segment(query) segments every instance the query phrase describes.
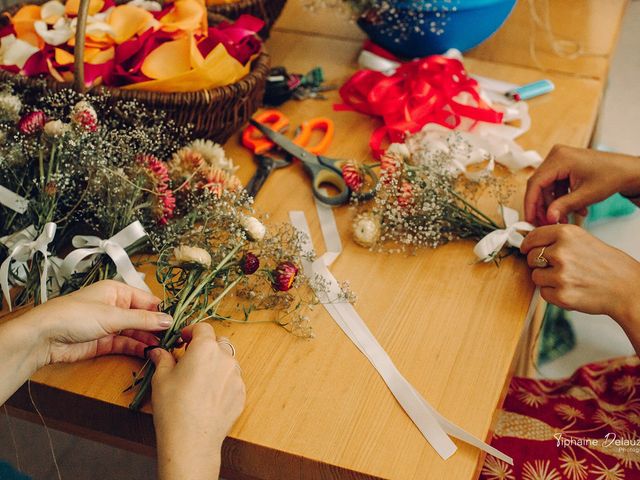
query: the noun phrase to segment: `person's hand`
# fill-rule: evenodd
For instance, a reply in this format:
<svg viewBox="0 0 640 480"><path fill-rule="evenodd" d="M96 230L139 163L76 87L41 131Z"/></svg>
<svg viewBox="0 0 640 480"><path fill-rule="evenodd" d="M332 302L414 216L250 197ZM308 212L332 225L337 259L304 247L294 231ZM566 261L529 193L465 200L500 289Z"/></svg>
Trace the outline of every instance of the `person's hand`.
<svg viewBox="0 0 640 480"><path fill-rule="evenodd" d="M541 295L547 301L562 308L592 314L607 314L626 327L636 313L636 297L640 283L640 263L623 252L608 245L591 235L581 228L573 225L552 225L538 228L527 235L521 247L521 252L527 255L528 265L533 268L532 279L541 289ZM540 253L548 262L547 266L540 268Z"/></svg>
<svg viewBox="0 0 640 480"><path fill-rule="evenodd" d="M166 330L172 323L171 316L156 311L160 300L151 294L116 281L102 281L62 297L51 300L35 308L23 315L22 321L31 323L39 333L41 345L38 366L60 362L71 362L109 354L125 354L144 358L145 347L158 344L158 339L151 332Z"/></svg>
<svg viewBox="0 0 640 480"><path fill-rule="evenodd" d="M640 195L640 159L631 156L563 146L555 146L542 164L529 179L525 196L525 217L528 222L540 225L567 223L568 215L574 211L582 215L587 215L587 207L619 192L628 197L636 197Z"/></svg>
<svg viewBox="0 0 640 480"><path fill-rule="evenodd" d="M188 343L186 352L177 363L171 354L160 348L149 351L149 356L156 368L152 383L152 407L157 440L160 478L164 480L182 479L187 478L194 480L218 478L222 442L243 410L245 401L245 389L238 364L224 346L217 342L213 327L205 322L183 330L182 337Z"/></svg>

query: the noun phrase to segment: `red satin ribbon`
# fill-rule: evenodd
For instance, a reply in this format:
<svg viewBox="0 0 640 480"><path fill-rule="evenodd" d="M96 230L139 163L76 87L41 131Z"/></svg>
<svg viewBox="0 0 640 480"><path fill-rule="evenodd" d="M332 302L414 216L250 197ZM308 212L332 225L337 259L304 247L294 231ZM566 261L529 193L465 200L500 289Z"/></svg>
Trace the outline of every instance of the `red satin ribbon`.
<svg viewBox="0 0 640 480"><path fill-rule="evenodd" d="M477 82L468 76L462 63L458 60L436 55L404 63L390 76L371 70L359 70L339 90L343 103L334 105L335 111L356 111L370 116L379 117L385 124L373 133L370 140L370 148L377 159L384 151L383 142L403 142L407 133L415 133L428 123L436 123L452 129L459 125L462 117L490 123L502 123L503 114L492 109L480 98ZM473 100L474 105L460 103L457 98L462 93L468 93ZM387 51L384 58L390 58Z"/></svg>

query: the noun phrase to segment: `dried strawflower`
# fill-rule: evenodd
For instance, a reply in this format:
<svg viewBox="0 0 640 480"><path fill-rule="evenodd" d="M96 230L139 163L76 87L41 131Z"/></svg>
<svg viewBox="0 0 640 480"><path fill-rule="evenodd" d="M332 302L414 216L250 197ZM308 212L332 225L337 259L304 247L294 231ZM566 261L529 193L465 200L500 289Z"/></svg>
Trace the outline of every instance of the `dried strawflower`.
<svg viewBox="0 0 640 480"><path fill-rule="evenodd" d="M399 206L404 208L410 206L413 202L413 187L411 183L407 180L403 180L400 185L398 192L397 201Z"/></svg>
<svg viewBox="0 0 640 480"><path fill-rule="evenodd" d="M169 176L167 166L160 160L156 156L144 154L137 157L137 162L146 169L153 185L153 189L155 196L155 210L159 224L164 225L173 217L176 205L175 197L169 186Z"/></svg>
<svg viewBox="0 0 640 480"><path fill-rule="evenodd" d="M257 256L250 252L245 253L240 262L240 268L243 273L247 275L250 275L254 273L258 270L260 266L260 262Z"/></svg>
<svg viewBox="0 0 640 480"><path fill-rule="evenodd" d="M9 121L13 122L18 120L20 112L22 108L22 103L19 97L16 96L7 92L2 92L4 93L0 93L0 120Z"/></svg>
<svg viewBox="0 0 640 480"><path fill-rule="evenodd" d="M232 161L227 156L222 146L210 140L205 140L199 139L190 143L186 148L187 148L201 155L210 168L217 168L229 171L234 171L235 169Z"/></svg>
<svg viewBox="0 0 640 480"><path fill-rule="evenodd" d="M224 170L219 168L212 168L205 171L204 176L204 180L202 183L201 187L206 189L219 196L221 195L223 191L236 191L242 188L242 185L240 181L235 175L231 174Z"/></svg>
<svg viewBox="0 0 640 480"><path fill-rule="evenodd" d="M37 133L43 130L46 121L46 117L43 111L38 110L29 113L25 115L19 120L18 124L18 128L20 132L26 135Z"/></svg>
<svg viewBox="0 0 640 480"><path fill-rule="evenodd" d="M266 228L257 218L250 216L243 215L240 220L240 225L245 231L250 240L255 241L259 241L263 239L266 233Z"/></svg>
<svg viewBox="0 0 640 480"><path fill-rule="evenodd" d="M180 264L196 264L207 268L211 266L212 260L210 253L206 250L202 248L183 245L176 247L173 252L175 260Z"/></svg>
<svg viewBox="0 0 640 480"><path fill-rule="evenodd" d="M353 238L356 243L366 248L371 248L377 243L380 237L380 221L375 215L369 212L368 212L357 215L354 219L352 224Z"/></svg>
<svg viewBox="0 0 640 480"><path fill-rule="evenodd" d="M299 269L291 262L287 261L285 262L281 262L276 268L273 273L273 288L278 291L285 292L289 291L292 287Z"/></svg>
<svg viewBox="0 0 640 480"><path fill-rule="evenodd" d="M393 154L386 153L381 156L380 160L381 178L383 182L387 184L391 182L391 180L401 174L402 169L403 161L401 157Z"/></svg>
<svg viewBox="0 0 640 480"><path fill-rule="evenodd" d="M361 168L357 166L354 162L348 161L343 164L341 169L343 177L347 186L352 190L357 192L362 188L364 181L364 177Z"/></svg>
<svg viewBox="0 0 640 480"><path fill-rule="evenodd" d="M80 100L73 108L70 114L71 123L89 132L95 132L98 128L98 119L96 111L90 103L85 100Z"/></svg>
<svg viewBox="0 0 640 480"><path fill-rule="evenodd" d="M54 120L44 123L44 132L48 137L55 138L62 136L70 131L70 125L65 123L60 120Z"/></svg>
<svg viewBox="0 0 640 480"><path fill-rule="evenodd" d="M178 177L182 180L185 180L194 174L197 170L201 168L205 162L204 158L202 154L188 147L184 147L174 153L167 165L172 178Z"/></svg>

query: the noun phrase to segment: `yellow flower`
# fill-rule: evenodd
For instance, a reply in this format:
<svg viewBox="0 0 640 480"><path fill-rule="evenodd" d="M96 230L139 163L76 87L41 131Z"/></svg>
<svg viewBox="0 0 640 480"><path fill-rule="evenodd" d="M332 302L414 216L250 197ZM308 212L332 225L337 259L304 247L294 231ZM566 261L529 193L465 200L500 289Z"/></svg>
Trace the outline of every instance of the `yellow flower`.
<svg viewBox="0 0 640 480"><path fill-rule="evenodd" d="M593 467L591 473L598 476L592 480L624 480L625 478L624 470L622 468L619 464L615 464L613 467L609 468L605 466L599 466Z"/></svg>
<svg viewBox="0 0 640 480"><path fill-rule="evenodd" d="M613 387L615 391L619 393L628 395L634 393L636 386L640 385L640 379L637 378L631 375L624 375L616 380Z"/></svg>
<svg viewBox="0 0 640 480"><path fill-rule="evenodd" d="M612 416L606 413L602 410L598 410L593 418L596 423L605 426L609 427L618 433L624 434L630 432L627 424L623 419Z"/></svg>
<svg viewBox="0 0 640 480"><path fill-rule="evenodd" d="M506 463L492 456L488 455L486 458L481 474L485 476L487 480L515 480L512 468Z"/></svg>
<svg viewBox="0 0 640 480"><path fill-rule="evenodd" d="M578 460L572 451L571 455L565 451L560 457L561 468L565 476L570 480L586 480L588 473L585 459Z"/></svg>
<svg viewBox="0 0 640 480"><path fill-rule="evenodd" d="M560 473L554 468L550 467L550 461L536 460L532 463L527 461L525 464L522 471L522 480L562 480Z"/></svg>
<svg viewBox="0 0 640 480"><path fill-rule="evenodd" d="M544 395L531 392L527 391L523 391L518 394L518 398L526 405L536 408L543 405L547 403L547 399Z"/></svg>
<svg viewBox="0 0 640 480"><path fill-rule="evenodd" d="M554 410L558 413L560 417L567 421L572 421L578 419L585 419L584 414L578 409L569 405L565 404L559 404L554 407Z"/></svg>

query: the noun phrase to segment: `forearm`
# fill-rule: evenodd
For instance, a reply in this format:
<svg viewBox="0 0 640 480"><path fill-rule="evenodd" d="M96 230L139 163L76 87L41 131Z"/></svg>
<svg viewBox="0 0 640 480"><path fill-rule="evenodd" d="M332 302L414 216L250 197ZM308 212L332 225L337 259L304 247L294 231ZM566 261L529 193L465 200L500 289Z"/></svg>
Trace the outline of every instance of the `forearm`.
<svg viewBox="0 0 640 480"><path fill-rule="evenodd" d="M0 363L0 406L40 367L40 334L32 318L26 314L0 324L0 351L2 355Z"/></svg>
<svg viewBox="0 0 640 480"><path fill-rule="evenodd" d="M166 435L159 434L157 440L158 468L159 480L181 480L187 478L191 480L217 480L219 476L221 457L221 444L217 442L213 445L207 445L212 442L204 438L202 442L196 441L184 442L185 438L192 437L185 435L185 437L174 435L170 438ZM179 428L173 432L179 433Z"/></svg>

